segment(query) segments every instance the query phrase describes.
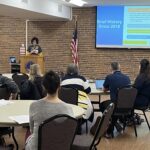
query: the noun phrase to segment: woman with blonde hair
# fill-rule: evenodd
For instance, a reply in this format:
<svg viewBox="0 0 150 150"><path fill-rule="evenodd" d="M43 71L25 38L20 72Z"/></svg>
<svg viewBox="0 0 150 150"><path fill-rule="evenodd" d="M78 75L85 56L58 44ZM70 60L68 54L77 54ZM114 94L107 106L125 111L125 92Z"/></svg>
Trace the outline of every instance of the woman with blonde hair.
<svg viewBox="0 0 150 150"><path fill-rule="evenodd" d="M43 98L45 96L44 92L45 94L42 84L42 79L40 67L38 64L34 64L30 66L29 79L30 80L25 81L22 86L21 97L21 99L30 99L37 100Z"/></svg>
<svg viewBox="0 0 150 150"><path fill-rule="evenodd" d="M30 66L29 78L32 82L33 81L37 78L35 77L41 77L41 72L39 64L34 64Z"/></svg>

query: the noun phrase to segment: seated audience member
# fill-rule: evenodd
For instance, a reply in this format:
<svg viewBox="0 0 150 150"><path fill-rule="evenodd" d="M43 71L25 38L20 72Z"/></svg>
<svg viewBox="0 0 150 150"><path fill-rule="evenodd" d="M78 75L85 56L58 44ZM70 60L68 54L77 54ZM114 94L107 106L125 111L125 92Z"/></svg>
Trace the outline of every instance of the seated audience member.
<svg viewBox="0 0 150 150"><path fill-rule="evenodd" d="M91 89L87 81L84 76L79 75L79 71L77 65L75 64L69 64L67 68L67 72L66 74L62 79L62 81L61 86L65 87L69 87L74 88L78 90L82 91L88 94L91 92Z"/></svg>
<svg viewBox="0 0 150 150"><path fill-rule="evenodd" d="M6 87L8 89L8 93L12 93L10 94L10 98L8 99L16 99L18 91L19 91L17 84L11 79L9 79L9 78L2 75L0 75L0 87Z"/></svg>
<svg viewBox="0 0 150 150"><path fill-rule="evenodd" d="M45 95L44 90L42 84L42 76L40 66L38 64L35 64L31 65L30 69L29 80L33 82L36 86L41 98L43 98Z"/></svg>
<svg viewBox="0 0 150 150"><path fill-rule="evenodd" d="M131 85L129 77L122 73L121 73L120 69L120 65L116 62L112 62L114 63L111 63L111 69L112 73L106 76L105 81L103 87L104 85L104 92L109 91L110 91L110 100L105 101L101 103L100 104L100 111L103 112L104 112L104 111L111 102L115 103L115 102L117 99L118 89L120 88L127 87ZM111 137L113 130L113 125L110 125L110 126L107 131L107 136L110 137ZM116 126L118 131L120 131L122 129L120 125L116 123L115 126ZM115 122L119 119L117 118L112 118L112 122Z"/></svg>
<svg viewBox="0 0 150 150"><path fill-rule="evenodd" d="M93 112L93 107L89 98L87 94L89 94L91 91L91 89L87 81L84 76L79 75L79 71L77 65L75 64L69 64L67 68L67 71L66 75L62 78L61 86L67 88L69 87L78 90L78 106L83 107L81 108L85 109L85 114L83 116L82 122L79 123L83 124L85 120L88 120L92 122L93 120L94 115ZM78 131L80 134L81 130L81 126Z"/></svg>
<svg viewBox="0 0 150 150"><path fill-rule="evenodd" d="M56 115L61 114L66 114L71 116L74 117L73 113L72 108L58 98L58 92L60 85L60 79L58 75L54 72L52 71L50 71L44 75L43 80L43 85L45 89L47 92L47 96L42 99L31 104L29 112L30 118L30 126L31 136L27 139L27 143L25 149L28 150L37 150L38 148L38 129L40 124L45 120Z"/></svg>
<svg viewBox="0 0 150 150"><path fill-rule="evenodd" d="M29 46L27 51L31 54L36 54L37 55L41 53L42 51L41 47L39 45L39 39L37 37L33 37L31 41L31 45Z"/></svg>
<svg viewBox="0 0 150 150"><path fill-rule="evenodd" d="M4 76L0 75L0 87L6 87L8 90L8 94L10 94L10 98L8 99L13 100L14 99L15 100L17 96L18 91L19 91L18 87L14 81ZM0 127L0 133L6 133L8 132L9 128L10 127ZM0 134L0 146L5 145L7 144L5 143L3 138L1 136L3 135ZM10 148L11 149L11 144L13 146L11 143L10 147L8 146L8 150Z"/></svg>
<svg viewBox="0 0 150 150"><path fill-rule="evenodd" d="M148 60L146 59L142 59L140 63L140 69L139 74L136 79L133 86L136 88L137 88L138 91L137 96L135 102L135 107L141 107L148 106L148 105L150 102L150 64Z"/></svg>
<svg viewBox="0 0 150 150"><path fill-rule="evenodd" d="M21 86L21 90L20 97L22 99L31 99L35 100L43 98L45 95L44 90L42 86L42 79L40 67L38 64L34 64L30 66L29 79L29 80L24 81Z"/></svg>
<svg viewBox="0 0 150 150"><path fill-rule="evenodd" d="M121 88L130 86L131 84L129 77L121 72L120 70L120 66L117 62L113 62L112 64L111 62L111 69L112 73L106 76L104 84L103 83L104 89L103 88L104 92L110 91L110 100L102 102L100 105L100 109L103 113L104 111L110 103L115 102L117 99L118 89Z"/></svg>

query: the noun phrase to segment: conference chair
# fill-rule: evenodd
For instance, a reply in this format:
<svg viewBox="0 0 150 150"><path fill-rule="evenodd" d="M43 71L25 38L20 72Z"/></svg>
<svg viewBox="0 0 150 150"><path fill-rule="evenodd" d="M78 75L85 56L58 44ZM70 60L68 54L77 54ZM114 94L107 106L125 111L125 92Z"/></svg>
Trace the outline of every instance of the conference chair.
<svg viewBox="0 0 150 150"><path fill-rule="evenodd" d="M16 73L12 75L12 78L18 86L20 90L21 84L22 82L29 79L29 76L26 74L22 73L20 74Z"/></svg>
<svg viewBox="0 0 150 150"><path fill-rule="evenodd" d="M96 148L100 141L102 137L103 136L104 136L110 123L111 117L114 109L114 105L112 102L106 109L103 114L101 119L99 120L98 125L95 131L94 136L90 135L76 135L74 140L73 145L71 150L97 150L97 148Z"/></svg>
<svg viewBox="0 0 150 150"><path fill-rule="evenodd" d="M0 99L2 99L9 100L10 96L10 94L11 94L5 86L6 85L2 85L1 87L0 85Z"/></svg>
<svg viewBox="0 0 150 150"><path fill-rule="evenodd" d="M58 96L61 100L67 103L77 105L78 103L78 91L76 89L70 88L61 87L59 91Z"/></svg>
<svg viewBox="0 0 150 150"><path fill-rule="evenodd" d="M59 91L58 97L63 101L70 104L78 105L78 93L79 95L78 90L74 89L75 88L71 88L67 87L69 88L63 87L61 87ZM78 122L79 120L79 127L78 131L81 132L81 126L83 122L83 119L79 119ZM85 120L84 118L84 120L86 124L86 133L88 133L88 120Z"/></svg>
<svg viewBox="0 0 150 150"><path fill-rule="evenodd" d="M74 139L77 128L77 120L67 115L57 115L55 116L50 118L46 120L39 126L38 135L38 150L70 150Z"/></svg>
<svg viewBox="0 0 150 150"><path fill-rule="evenodd" d="M147 118L146 113L147 112L150 110L150 102L149 105L148 105L144 107L134 107L134 109L142 111L144 116L149 129L150 131L150 125Z"/></svg>
<svg viewBox="0 0 150 150"><path fill-rule="evenodd" d="M18 73L14 73L12 76L12 78L18 86L19 88L19 89L18 93L17 98L20 99L20 95L21 85L24 81L29 79L28 75L23 73L19 73L18 75Z"/></svg>
<svg viewBox="0 0 150 150"><path fill-rule="evenodd" d="M11 144L10 144L6 146L0 146L0 150L13 150L14 148L15 147Z"/></svg>
<svg viewBox="0 0 150 150"><path fill-rule="evenodd" d="M12 139L13 139L16 146L16 150L18 150L18 144L14 134L14 127L0 127L0 139L4 140L3 141L3 143L2 144L6 146L6 145L4 137L5 135L9 135L11 137L12 135ZM13 147L13 144L11 144L12 146L10 147Z"/></svg>
<svg viewBox="0 0 150 150"><path fill-rule="evenodd" d="M115 106L114 112L112 116L112 121L111 126L112 124L112 129L113 129L118 119L118 117L119 119L120 117L123 122L123 130L125 130L127 119L130 115L131 117L131 119L133 123L136 137L137 137L137 133L136 126L134 118L134 104L137 93L137 89L132 87L124 87L126 88L122 88L118 90L118 96ZM113 135L113 130L112 131L112 137Z"/></svg>

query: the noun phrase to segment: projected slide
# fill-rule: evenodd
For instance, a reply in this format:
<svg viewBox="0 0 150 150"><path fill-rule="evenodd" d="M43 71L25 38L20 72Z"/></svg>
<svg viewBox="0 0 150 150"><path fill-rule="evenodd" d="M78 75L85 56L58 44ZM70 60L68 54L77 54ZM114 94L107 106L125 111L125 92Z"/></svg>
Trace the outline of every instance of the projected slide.
<svg viewBox="0 0 150 150"><path fill-rule="evenodd" d="M115 47L142 48L140 47L146 48L150 48L150 6L100 6L98 7L97 8L97 18L96 39L96 47Z"/></svg>

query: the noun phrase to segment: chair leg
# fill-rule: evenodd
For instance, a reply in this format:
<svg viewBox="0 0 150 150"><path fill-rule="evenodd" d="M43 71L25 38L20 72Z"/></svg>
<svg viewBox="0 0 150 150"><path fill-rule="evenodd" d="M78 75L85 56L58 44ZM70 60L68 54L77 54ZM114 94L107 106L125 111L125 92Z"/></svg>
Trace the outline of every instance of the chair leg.
<svg viewBox="0 0 150 150"><path fill-rule="evenodd" d="M12 127L12 137L16 146L16 150L19 150L19 147L16 139L14 133L14 127Z"/></svg>
<svg viewBox="0 0 150 150"><path fill-rule="evenodd" d="M149 130L150 130L150 126L148 120L146 116L145 111L143 111L144 116L146 120Z"/></svg>
<svg viewBox="0 0 150 150"><path fill-rule="evenodd" d="M135 134L136 138L137 136L137 131L135 121L133 116L133 123Z"/></svg>
<svg viewBox="0 0 150 150"><path fill-rule="evenodd" d="M6 146L6 143L4 137L0 137L0 145L2 145Z"/></svg>
<svg viewBox="0 0 150 150"><path fill-rule="evenodd" d="M85 124L86 122L86 134L88 134L88 120L86 120Z"/></svg>
<svg viewBox="0 0 150 150"><path fill-rule="evenodd" d="M95 145L93 150L97 150L97 147Z"/></svg>
<svg viewBox="0 0 150 150"><path fill-rule="evenodd" d="M127 122L126 118L126 116L123 121L123 133L125 131L126 125L126 120Z"/></svg>
<svg viewBox="0 0 150 150"><path fill-rule="evenodd" d="M92 150L97 150L97 145L100 143L101 139L100 137L97 142L92 146L94 149ZM89 149L91 150L92 148Z"/></svg>

